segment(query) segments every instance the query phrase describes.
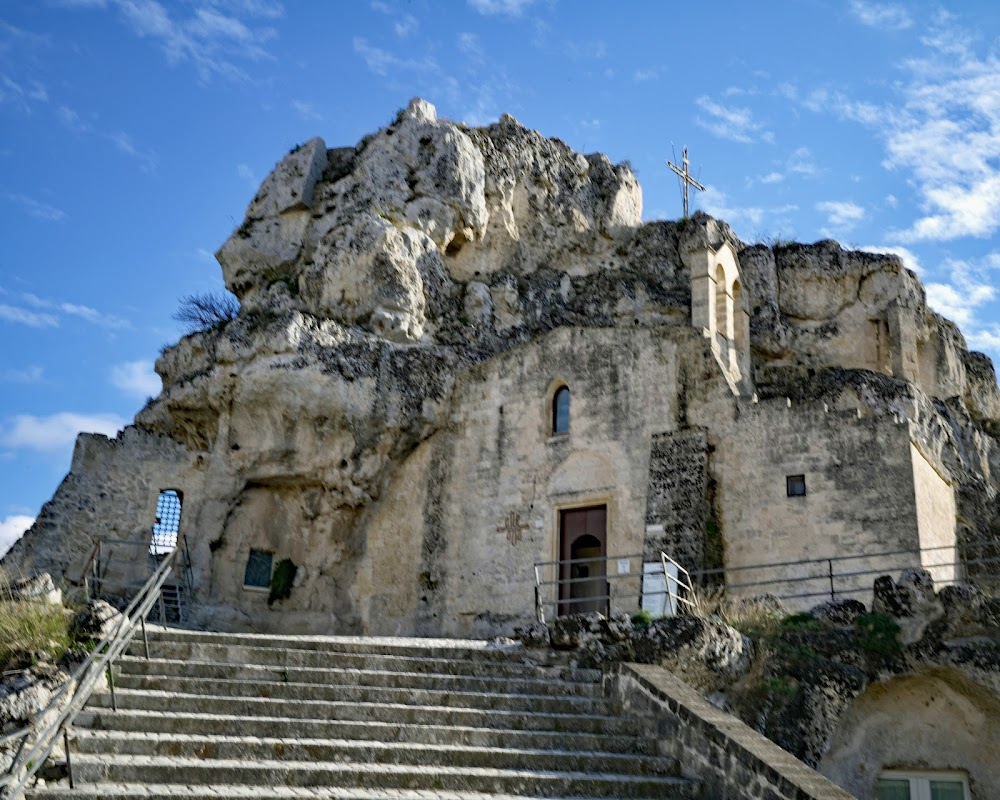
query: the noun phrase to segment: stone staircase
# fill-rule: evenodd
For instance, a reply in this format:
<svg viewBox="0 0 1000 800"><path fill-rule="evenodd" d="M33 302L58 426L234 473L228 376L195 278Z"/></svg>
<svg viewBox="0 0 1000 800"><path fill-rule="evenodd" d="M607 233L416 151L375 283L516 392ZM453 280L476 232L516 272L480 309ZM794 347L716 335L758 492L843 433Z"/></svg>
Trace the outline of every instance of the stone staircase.
<svg viewBox="0 0 1000 800"><path fill-rule="evenodd" d="M340 800L426 800L432 798L497 800L504 797L559 797L698 798L699 784L678 777L678 764L655 755L655 743L642 735L635 721L620 716L604 697L597 672L534 664L519 647L493 647L473 641L323 637L288 637L194 632L150 627L150 660L137 640L116 665L117 712L112 710L110 693L95 695L76 721L72 759L75 790L63 781L33 788L27 800L65 797L80 800L137 800L141 798L336 798Z"/></svg>

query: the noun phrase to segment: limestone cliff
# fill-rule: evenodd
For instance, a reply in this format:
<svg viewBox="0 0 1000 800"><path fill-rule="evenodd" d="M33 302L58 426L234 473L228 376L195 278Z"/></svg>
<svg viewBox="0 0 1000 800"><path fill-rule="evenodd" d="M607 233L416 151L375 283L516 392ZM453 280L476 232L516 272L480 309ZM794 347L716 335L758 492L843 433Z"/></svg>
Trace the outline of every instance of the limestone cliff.
<svg viewBox="0 0 1000 800"><path fill-rule="evenodd" d="M835 242L770 247L742 244L728 226L701 213L682 221L641 222L641 190L631 169L599 154L581 155L507 117L476 130L438 118L431 104L414 99L392 124L349 147L330 149L317 137L291 151L264 181L239 227L217 252L226 285L242 303L237 319L188 336L164 351L156 366L165 387L116 442L81 436L71 474L6 561L70 578L92 541L108 535L139 540L149 531L149 499L159 487L183 487L187 528L206 605L229 605L243 578L238 558L251 546L279 550L301 566L290 603L298 630L375 630L366 600L388 580L372 566L373 532L392 515L381 503L389 488L461 472L440 437L465 425L477 365L528 345L559 329L632 331L676 348L678 399L663 399L670 427L719 425L710 445L732 424L734 397L716 375L702 330L692 330L691 253L731 245L738 254L744 287L738 302L750 315L751 373L741 385L746 397L785 397L911 421L925 439L929 458L958 486L965 536L987 535L993 519L1000 397L990 360L969 350L957 328L928 309L920 281L895 257L843 251ZM395 620L406 618L405 602L423 602L426 616L436 618L445 580L442 552L461 547L441 534L442 494L422 485L407 492L419 556L397 555L416 570L417 601L396 598ZM217 624L250 624L252 614L233 608ZM687 409L709 396L700 417ZM449 630L440 617L426 631ZM635 407L633 416L651 413L649 404ZM648 444L636 463L648 466ZM636 380L621 376L624 393Z"/></svg>

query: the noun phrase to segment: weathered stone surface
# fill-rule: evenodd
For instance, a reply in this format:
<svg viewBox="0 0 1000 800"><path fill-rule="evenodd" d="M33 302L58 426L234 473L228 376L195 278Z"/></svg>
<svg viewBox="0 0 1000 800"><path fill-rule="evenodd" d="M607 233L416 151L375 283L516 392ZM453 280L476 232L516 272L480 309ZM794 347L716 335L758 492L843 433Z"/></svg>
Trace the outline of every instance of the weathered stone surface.
<svg viewBox="0 0 1000 800"><path fill-rule="evenodd" d="M1000 474L1000 398L988 359L970 353L958 329L929 310L919 281L894 257L851 252L832 242L744 246L725 223L698 212L687 220L642 223L640 188L627 164L613 165L602 154L581 155L507 117L475 130L438 118L431 104L415 99L391 124L349 147L331 148L314 138L282 159L250 204L245 219L219 251L225 282L242 301L238 318L183 338L156 362L165 388L118 438L80 437L72 471L28 535L7 556L11 566L50 570L57 583L77 583L85 554L102 538L125 539L134 557L149 541L159 491L172 487L185 497L181 525L191 547L201 624L235 628L504 636L534 619L532 569L558 552L560 511L581 502L608 505L610 549L643 555L631 574L658 562L661 549L692 569L910 549L929 535L987 548L1000 540L995 475ZM251 549L301 565L290 598L270 608L242 584ZM573 389L570 435L552 437L550 398L560 382ZM593 644L621 654L633 639L612 618ZM784 477L807 472L808 498L785 498ZM724 255L731 274L721 292L715 282ZM932 565L936 582L954 577Z"/></svg>
<svg viewBox="0 0 1000 800"><path fill-rule="evenodd" d="M0 684L0 733L7 733L27 725L36 713L47 706L54 695L70 676L65 671L55 665L42 663L26 669L6 674Z"/></svg>
<svg viewBox="0 0 1000 800"><path fill-rule="evenodd" d="M118 610L105 601L98 599L91 599L74 617L70 631L71 636L76 640L81 641L92 640L96 642L108 635L114 630L122 615Z"/></svg>
<svg viewBox="0 0 1000 800"><path fill-rule="evenodd" d="M894 583L888 575L876 579L873 604L873 611L890 615L898 620L901 627L901 641L905 646L920 641L927 627L942 617L946 611L934 591L934 584L929 572L921 569L907 569L902 572L898 581Z"/></svg>
<svg viewBox="0 0 1000 800"><path fill-rule="evenodd" d="M31 577L11 582L9 589L10 595L13 600L43 602L57 605L62 603L62 591L56 587L50 574L46 573L41 573Z"/></svg>
<svg viewBox="0 0 1000 800"><path fill-rule="evenodd" d="M721 688L734 682L746 673L752 660L753 649L751 640L720 620L689 616L659 618L637 631L633 638L634 659L641 663L653 663L668 667L689 682L703 689Z"/></svg>
<svg viewBox="0 0 1000 800"><path fill-rule="evenodd" d="M812 608L809 613L818 620L828 622L836 625L853 626L859 615L866 613L867 609L863 602L851 599L829 601Z"/></svg>

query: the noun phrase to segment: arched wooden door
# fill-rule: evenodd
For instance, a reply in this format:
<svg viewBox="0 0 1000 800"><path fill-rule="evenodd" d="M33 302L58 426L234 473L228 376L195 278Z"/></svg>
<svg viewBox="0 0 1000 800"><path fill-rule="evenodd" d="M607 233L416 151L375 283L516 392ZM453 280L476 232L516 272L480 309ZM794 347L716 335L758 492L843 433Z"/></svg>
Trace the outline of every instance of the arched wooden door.
<svg viewBox="0 0 1000 800"><path fill-rule="evenodd" d="M606 571L607 507L603 506L564 510L560 512L559 576L559 615L594 612L607 613L609 604Z"/></svg>

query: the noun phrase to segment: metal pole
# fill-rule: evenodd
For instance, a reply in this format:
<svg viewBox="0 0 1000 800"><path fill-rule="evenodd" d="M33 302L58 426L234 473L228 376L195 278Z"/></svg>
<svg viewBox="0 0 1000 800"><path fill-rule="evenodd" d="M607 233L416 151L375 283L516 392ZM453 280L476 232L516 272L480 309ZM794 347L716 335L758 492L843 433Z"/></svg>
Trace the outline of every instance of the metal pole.
<svg viewBox="0 0 1000 800"><path fill-rule="evenodd" d="M107 670L110 689L113 711L117 712L118 709L117 704L115 686L112 665L109 663Z"/></svg>
<svg viewBox="0 0 1000 800"><path fill-rule="evenodd" d="M73 775L73 771L68 727L63 729L64 743L64 747L66 756L67 770L69 785L71 790L75 788Z"/></svg>
<svg viewBox="0 0 1000 800"><path fill-rule="evenodd" d="M145 620L145 614L143 614L140 619L141 621L141 627L143 638L145 654L145 659L150 660L148 640L146 631Z"/></svg>
<svg viewBox="0 0 1000 800"><path fill-rule="evenodd" d="M159 592L159 613L161 625L165 627L166 626L165 605L164 607L165 598L162 585Z"/></svg>
<svg viewBox="0 0 1000 800"><path fill-rule="evenodd" d="M832 564L832 560L828 559L828 567L830 590L831 597L831 601L835 601L834 577L833 573Z"/></svg>

